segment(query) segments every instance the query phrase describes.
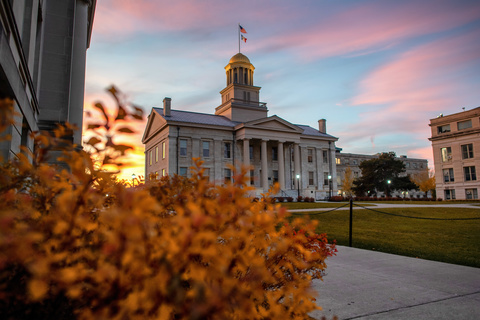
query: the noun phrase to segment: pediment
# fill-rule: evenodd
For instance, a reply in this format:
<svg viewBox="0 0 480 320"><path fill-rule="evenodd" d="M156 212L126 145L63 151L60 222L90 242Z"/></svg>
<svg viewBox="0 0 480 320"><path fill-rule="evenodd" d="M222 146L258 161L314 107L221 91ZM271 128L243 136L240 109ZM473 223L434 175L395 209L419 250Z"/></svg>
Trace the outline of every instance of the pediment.
<svg viewBox="0 0 480 320"><path fill-rule="evenodd" d="M242 124L246 128L262 129L276 131L291 132L298 133L302 133L303 131L302 129L295 125L275 115L270 117L259 119Z"/></svg>
<svg viewBox="0 0 480 320"><path fill-rule="evenodd" d="M166 124L166 120L153 108L148 118L144 133L142 140L142 143L144 143L151 138L151 136L155 134L156 132Z"/></svg>

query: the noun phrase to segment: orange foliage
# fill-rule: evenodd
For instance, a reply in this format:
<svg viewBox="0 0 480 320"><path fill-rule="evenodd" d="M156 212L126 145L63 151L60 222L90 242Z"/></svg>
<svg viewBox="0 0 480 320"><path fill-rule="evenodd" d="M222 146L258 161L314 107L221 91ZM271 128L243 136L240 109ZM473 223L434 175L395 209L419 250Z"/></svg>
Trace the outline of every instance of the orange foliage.
<svg viewBox="0 0 480 320"><path fill-rule="evenodd" d="M326 258L335 253L335 246L327 243L326 235L315 235L316 222L297 219L289 222L286 210L265 198L255 203L248 195L244 172L239 173L232 184L214 187L203 175L199 161L191 178L171 176L137 188L128 188L112 179L112 175L95 166L90 154L58 141L64 129L59 128L54 136L36 135L37 151L33 157L45 154L44 150L53 146L64 151L61 161L70 169L63 169L37 161L30 162L27 155L20 154L17 161L4 164L0 171L0 318L111 319L308 319L307 313L318 308L310 285L312 279L321 278ZM106 162L116 162L122 153L108 138L105 147L115 151L102 149L92 141L95 151L109 156ZM130 114L123 108L118 118L123 119Z"/></svg>

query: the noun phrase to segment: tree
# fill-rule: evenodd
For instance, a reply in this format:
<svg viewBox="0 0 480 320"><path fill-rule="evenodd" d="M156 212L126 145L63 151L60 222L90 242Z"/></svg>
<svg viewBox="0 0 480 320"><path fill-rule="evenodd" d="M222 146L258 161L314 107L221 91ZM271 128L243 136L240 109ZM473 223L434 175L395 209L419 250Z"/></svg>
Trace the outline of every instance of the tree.
<svg viewBox="0 0 480 320"><path fill-rule="evenodd" d="M364 194L370 191L370 193L377 194L377 192L382 191L389 197L392 191L397 190L405 190L406 183L405 179L401 177L405 170L405 166L402 161L395 159L395 152L389 152L387 153L382 153L376 158L375 158L361 162L359 166L362 171L362 176L354 180L353 190L356 195Z"/></svg>
<svg viewBox="0 0 480 320"><path fill-rule="evenodd" d="M436 187L436 182L435 177L433 171L431 171L428 167L423 170L424 171L418 173L411 176L411 181L423 192L425 192L425 197L427 197L427 193L430 191L434 192Z"/></svg>
<svg viewBox="0 0 480 320"><path fill-rule="evenodd" d="M345 171L344 179L342 181L342 188L344 193L349 197L353 196L352 195L353 181L353 174L350 166L348 166Z"/></svg>

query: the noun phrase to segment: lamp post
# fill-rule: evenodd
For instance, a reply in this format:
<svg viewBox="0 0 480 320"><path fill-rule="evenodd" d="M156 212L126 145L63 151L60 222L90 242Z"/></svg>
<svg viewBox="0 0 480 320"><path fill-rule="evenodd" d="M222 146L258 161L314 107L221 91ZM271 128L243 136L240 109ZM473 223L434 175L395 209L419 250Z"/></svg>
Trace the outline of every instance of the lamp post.
<svg viewBox="0 0 480 320"><path fill-rule="evenodd" d="M135 184L136 175L134 172L132 175L132 185L134 188Z"/></svg>
<svg viewBox="0 0 480 320"><path fill-rule="evenodd" d="M328 175L329 187L329 200L332 196L332 176L330 175Z"/></svg>
<svg viewBox="0 0 480 320"><path fill-rule="evenodd" d="M390 196L389 192L390 194L390 188L391 180L387 180L387 192L386 196L388 197Z"/></svg>
<svg viewBox="0 0 480 320"><path fill-rule="evenodd" d="M300 188L300 181L299 183L300 179L300 175L298 174L296 175L297 183L297 200L300 195L300 190L299 192Z"/></svg>

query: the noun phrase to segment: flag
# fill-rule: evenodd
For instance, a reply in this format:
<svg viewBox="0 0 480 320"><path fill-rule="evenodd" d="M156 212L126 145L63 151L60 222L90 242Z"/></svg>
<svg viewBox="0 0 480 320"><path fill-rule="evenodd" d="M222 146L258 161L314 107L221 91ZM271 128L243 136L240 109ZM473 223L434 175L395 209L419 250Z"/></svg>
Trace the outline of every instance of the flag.
<svg viewBox="0 0 480 320"><path fill-rule="evenodd" d="M239 24L240 32L243 33L247 33L245 29L240 25Z"/></svg>
<svg viewBox="0 0 480 320"><path fill-rule="evenodd" d="M241 36L241 40L245 42L246 43L247 42L247 38L242 35Z"/></svg>

